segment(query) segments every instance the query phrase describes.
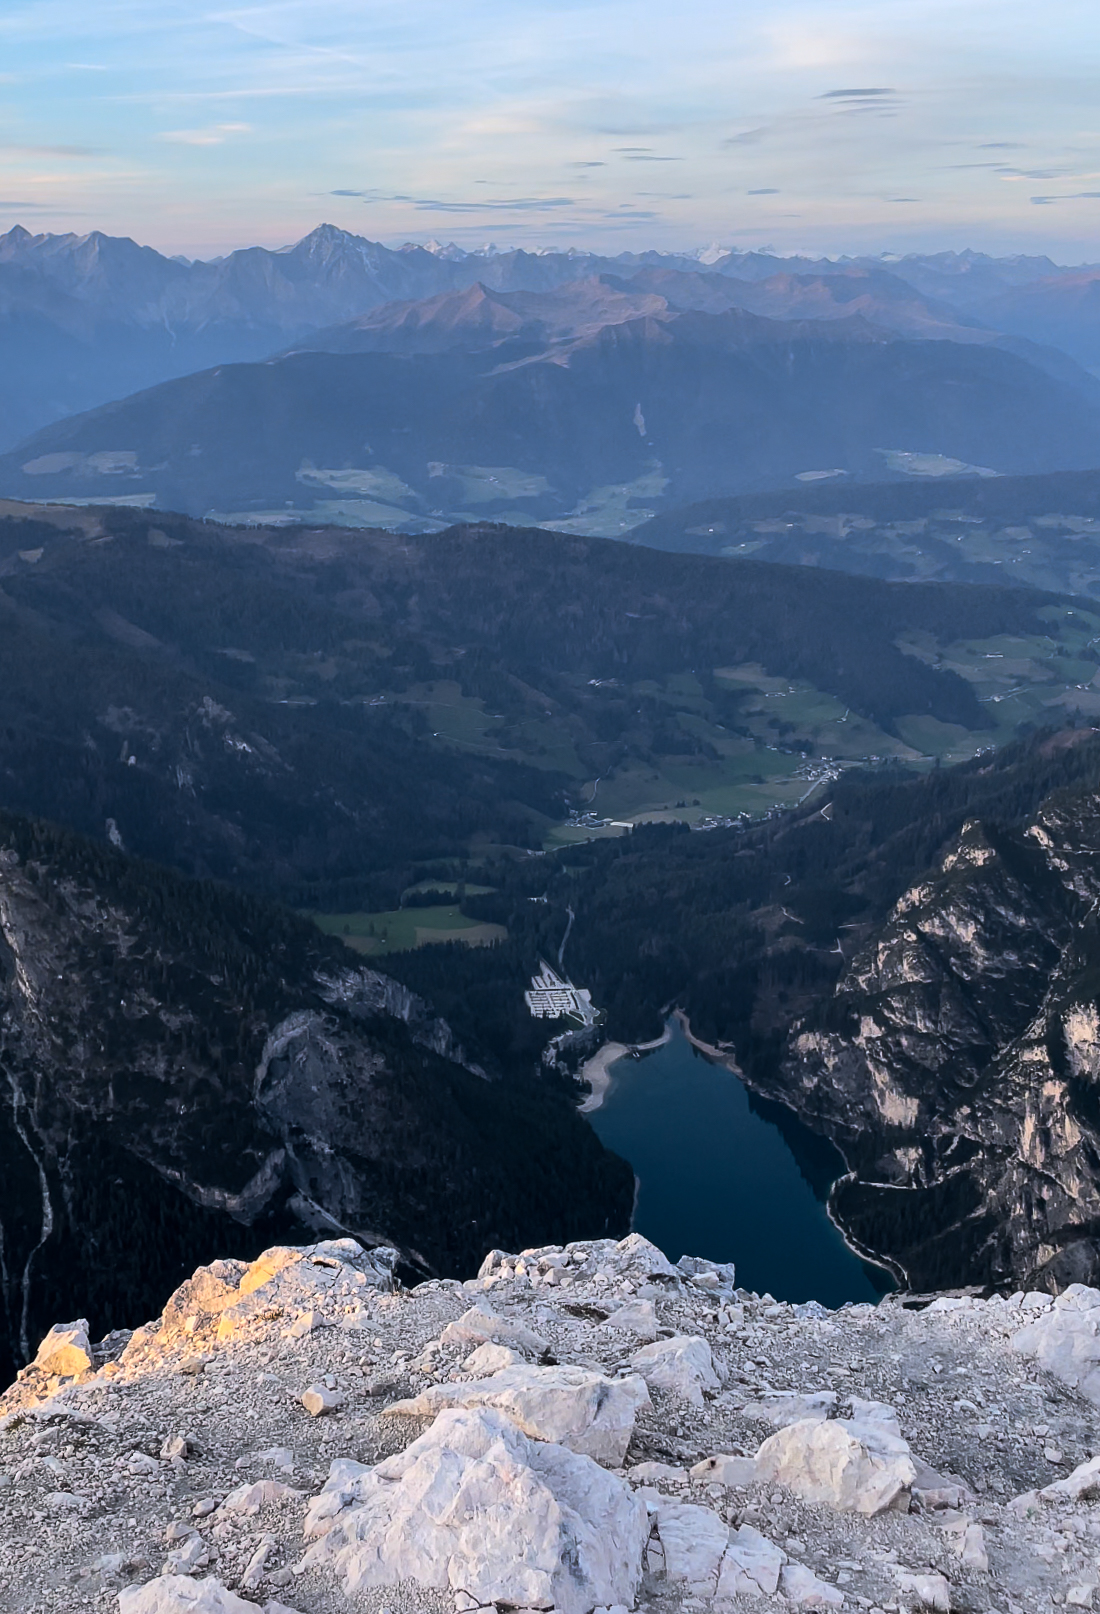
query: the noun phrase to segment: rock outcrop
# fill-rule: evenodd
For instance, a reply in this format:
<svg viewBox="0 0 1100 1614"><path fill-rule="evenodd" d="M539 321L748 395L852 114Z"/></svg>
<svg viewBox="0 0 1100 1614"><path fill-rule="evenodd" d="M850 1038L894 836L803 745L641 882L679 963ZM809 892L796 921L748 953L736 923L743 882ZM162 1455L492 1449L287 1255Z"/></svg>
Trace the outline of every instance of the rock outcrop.
<svg viewBox="0 0 1100 1614"><path fill-rule="evenodd" d="M834 1190L834 1212L862 1246L892 1258L915 1291L950 1284L1001 1284L1056 1291L1073 1282L1100 1282L1100 998L1096 986L1100 952L1100 797L1088 790L1054 793L1021 832L971 820L949 847L939 867L904 893L883 925L846 965L832 1001L816 1007L793 1029L775 1091L838 1141L854 1172Z"/></svg>
<svg viewBox="0 0 1100 1614"><path fill-rule="evenodd" d="M704 1263L672 1265L634 1236L493 1256L479 1279L429 1281L407 1291L392 1276L392 1255L345 1238L200 1268L150 1324L83 1348L80 1324L60 1325L0 1401L0 1614L355 1614L459 1614L520 1609L567 1614L731 1614L741 1606L1035 1613L1100 1606L1100 1403L1090 1377L1100 1292L1079 1286L1063 1296L945 1297L916 1310L896 1299L829 1312L735 1291L732 1272ZM622 1307L651 1306L659 1344L691 1373L640 1379L637 1338L609 1322Z"/></svg>

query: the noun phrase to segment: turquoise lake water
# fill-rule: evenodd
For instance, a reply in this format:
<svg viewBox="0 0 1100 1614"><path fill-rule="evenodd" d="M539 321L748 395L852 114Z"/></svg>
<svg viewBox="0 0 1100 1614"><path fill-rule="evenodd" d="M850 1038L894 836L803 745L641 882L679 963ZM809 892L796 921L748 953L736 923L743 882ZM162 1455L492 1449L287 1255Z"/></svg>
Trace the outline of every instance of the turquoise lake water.
<svg viewBox="0 0 1100 1614"><path fill-rule="evenodd" d="M684 1253L737 1264L737 1282L744 1288L794 1302L815 1299L833 1308L847 1301L875 1301L893 1284L890 1276L852 1253L826 1214L825 1201L830 1184L845 1171L842 1158L828 1142L813 1134L785 1107L752 1096L734 1074L700 1054L674 1022L670 1041L649 1053L616 1061L602 1106L588 1117L604 1144L630 1161L640 1182L634 1227L675 1261Z"/></svg>

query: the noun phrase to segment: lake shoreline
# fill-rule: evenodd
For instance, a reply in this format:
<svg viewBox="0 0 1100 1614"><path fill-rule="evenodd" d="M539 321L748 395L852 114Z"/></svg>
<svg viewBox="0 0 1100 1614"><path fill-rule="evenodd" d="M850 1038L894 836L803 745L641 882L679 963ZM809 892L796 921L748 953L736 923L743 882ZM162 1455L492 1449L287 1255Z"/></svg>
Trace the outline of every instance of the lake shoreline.
<svg viewBox="0 0 1100 1614"><path fill-rule="evenodd" d="M677 1030L691 1046L711 1062L735 1076L750 1095L754 1090L738 1063L733 1046L709 1043L693 1032L687 1015L682 1009L674 1009L669 1016L663 1036L652 1043L629 1045L613 1042L606 1043L580 1068L579 1077L590 1084L590 1092L579 1106L580 1113L590 1116L601 1109L612 1082L611 1067L628 1054L649 1052L668 1043ZM823 1205L825 1216L850 1254L867 1267L872 1267L887 1277L897 1290L905 1290L907 1277L889 1259L873 1253L852 1240L833 1212L833 1189L852 1172L841 1150L831 1143L845 1168L831 1185ZM801 1125L805 1125L796 1108L769 1094L762 1094L769 1102L781 1104ZM636 1207L640 1181L636 1178Z"/></svg>
<svg viewBox="0 0 1100 1614"><path fill-rule="evenodd" d="M651 1042L643 1044L626 1045L615 1042L608 1042L602 1045L578 1071L578 1080L589 1083L590 1091L578 1106L579 1113L586 1115L593 1113L601 1107L611 1083L610 1066L629 1054L651 1051L666 1044L671 1039L672 1033L667 1024L662 1036Z"/></svg>
<svg viewBox="0 0 1100 1614"><path fill-rule="evenodd" d="M833 1212L833 1193L839 1182L855 1177L843 1152L835 1140L830 1139L831 1144L843 1161L847 1170L830 1185L829 1192L824 1202L826 1215L850 1252L862 1262L887 1274L899 1292L907 1287L908 1279L902 1268L888 1258L870 1253L867 1248L852 1240L843 1224ZM733 1055L731 1048L708 1044L693 1034L688 1018L682 1010L676 1009L673 1016L678 1022L685 1037L698 1050L730 1070L743 1084L750 1093L754 1090ZM802 1124L806 1124L793 1105L786 1104L785 1108ZM760 1095L772 1103L784 1103L773 1094Z"/></svg>

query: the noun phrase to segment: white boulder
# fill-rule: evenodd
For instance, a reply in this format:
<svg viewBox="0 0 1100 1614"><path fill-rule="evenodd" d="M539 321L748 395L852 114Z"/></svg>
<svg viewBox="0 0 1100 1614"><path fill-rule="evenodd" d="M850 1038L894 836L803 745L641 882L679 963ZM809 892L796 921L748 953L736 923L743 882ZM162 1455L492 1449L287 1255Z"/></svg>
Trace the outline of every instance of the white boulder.
<svg viewBox="0 0 1100 1614"><path fill-rule="evenodd" d="M506 1347L526 1357L538 1358L549 1349L547 1341L521 1323L495 1314L486 1307L475 1306L444 1328L440 1340L444 1347L463 1347L469 1350L484 1344L493 1344Z"/></svg>
<svg viewBox="0 0 1100 1614"><path fill-rule="evenodd" d="M623 1305L609 1315L602 1326L608 1329L616 1330L631 1334L642 1341L652 1342L657 1340L658 1325L655 1307L651 1299L638 1299Z"/></svg>
<svg viewBox="0 0 1100 1614"><path fill-rule="evenodd" d="M323 1383L318 1382L309 1386L301 1395L301 1404L312 1417L318 1417L339 1410L341 1404L341 1397Z"/></svg>
<svg viewBox="0 0 1100 1614"><path fill-rule="evenodd" d="M327 1534L340 1513L361 1499L361 1485L373 1475L373 1468L350 1459L336 1459L330 1465L329 1475L323 1488L310 1502L304 1525L304 1533L307 1539L313 1539Z"/></svg>
<svg viewBox="0 0 1100 1614"><path fill-rule="evenodd" d="M669 1581L683 1583L689 1591L705 1595L714 1595L720 1566L729 1541L729 1528L713 1510L690 1503L660 1504L658 1516L658 1534L664 1554L665 1572Z"/></svg>
<svg viewBox="0 0 1100 1614"><path fill-rule="evenodd" d="M448 1407L492 1407L504 1412L530 1438L560 1444L609 1468L621 1467L632 1434L637 1411L650 1402L644 1381L635 1375L613 1380L593 1370L574 1366L539 1367L526 1365L514 1366L476 1382L432 1386L414 1398L395 1403L387 1409L388 1413L431 1418Z"/></svg>
<svg viewBox="0 0 1100 1614"><path fill-rule="evenodd" d="M720 1386L709 1344L700 1336L676 1336L643 1346L631 1356L631 1367L651 1386L677 1395L699 1408L703 1403L703 1391L717 1391Z"/></svg>
<svg viewBox="0 0 1100 1614"><path fill-rule="evenodd" d="M652 1278L678 1281L679 1275L676 1269L659 1248L637 1233L632 1233L608 1249L600 1265L619 1279L642 1281Z"/></svg>
<svg viewBox="0 0 1100 1614"><path fill-rule="evenodd" d="M479 1377L489 1376L509 1367L523 1364L523 1357L514 1350L506 1346L487 1342L476 1347L462 1362L463 1370Z"/></svg>
<svg viewBox="0 0 1100 1614"><path fill-rule="evenodd" d="M1011 1344L1015 1351L1030 1358L1095 1405L1100 1405L1100 1290L1073 1283L1049 1307L1012 1337Z"/></svg>
<svg viewBox="0 0 1100 1614"><path fill-rule="evenodd" d="M899 1591L910 1603L934 1610L939 1614L950 1614L952 1604L950 1584L944 1576L938 1573L921 1573L899 1568L894 1572Z"/></svg>
<svg viewBox="0 0 1100 1614"><path fill-rule="evenodd" d="M65 1377L75 1377L90 1370L93 1365L88 1331L89 1325L86 1319L79 1319L73 1322L52 1327L41 1342L33 1365L45 1373Z"/></svg>
<svg viewBox="0 0 1100 1614"><path fill-rule="evenodd" d="M218 1511L221 1515L253 1516L264 1507L288 1499L301 1498L305 1493L275 1479L265 1479L257 1482L243 1484L229 1493L222 1502Z"/></svg>
<svg viewBox="0 0 1100 1614"><path fill-rule="evenodd" d="M1072 1501L1100 1499L1100 1454L1079 1465L1066 1477L1042 1489L1039 1494L1044 1501L1051 1501L1064 1498Z"/></svg>
<svg viewBox="0 0 1100 1614"><path fill-rule="evenodd" d="M843 1592L837 1587L822 1580L805 1565L797 1563L787 1563L782 1569L779 1576L779 1590L788 1602L805 1607L841 1607L844 1602Z"/></svg>
<svg viewBox="0 0 1100 1614"><path fill-rule="evenodd" d="M770 1392L746 1403L742 1410L744 1416L750 1419L769 1422L777 1429L799 1421L820 1421L835 1416L838 1400L836 1391L817 1391L803 1394L791 1392Z"/></svg>
<svg viewBox="0 0 1100 1614"><path fill-rule="evenodd" d="M729 1542L720 1568L717 1591L719 1597L762 1594L772 1596L781 1584L787 1555L767 1538L750 1526L742 1525L736 1529L731 1529Z"/></svg>
<svg viewBox="0 0 1100 1614"><path fill-rule="evenodd" d="M449 1408L405 1451L352 1478L357 1501L306 1554L299 1568L327 1566L341 1577L349 1599L366 1589L414 1581L431 1588L465 1592L481 1606L495 1602L526 1608L554 1608L558 1614L588 1614L596 1605L632 1605L641 1579L643 1553L650 1528L645 1503L592 1460L556 1444L533 1441L495 1407Z"/></svg>
<svg viewBox="0 0 1100 1614"><path fill-rule="evenodd" d="M257 1603L242 1600L212 1576L197 1581L187 1576L163 1575L139 1587L127 1587L118 1594L119 1614L257 1614ZM280 1604L268 1603L265 1609L273 1614L284 1607Z"/></svg>
<svg viewBox="0 0 1100 1614"><path fill-rule="evenodd" d="M650 1555L650 1563L671 1582L696 1595L726 1599L741 1595L775 1595L787 1554L747 1524L731 1530L711 1509L692 1504L662 1501L658 1506L657 1529L659 1553Z"/></svg>
<svg viewBox="0 0 1100 1614"><path fill-rule="evenodd" d="M804 1420L785 1427L767 1439L755 1454L758 1478L787 1486L805 1501L825 1504L839 1511L855 1511L871 1517L893 1507L905 1508L917 1472L907 1443L886 1426L870 1422Z"/></svg>

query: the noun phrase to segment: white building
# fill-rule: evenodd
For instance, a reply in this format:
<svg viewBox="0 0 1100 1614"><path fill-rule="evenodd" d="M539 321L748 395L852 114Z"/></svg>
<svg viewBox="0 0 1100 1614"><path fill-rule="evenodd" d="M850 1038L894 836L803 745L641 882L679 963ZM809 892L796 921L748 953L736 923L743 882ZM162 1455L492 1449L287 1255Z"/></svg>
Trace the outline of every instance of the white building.
<svg viewBox="0 0 1100 1614"><path fill-rule="evenodd" d="M559 976L544 960L540 960L540 971L532 977L530 989L523 994L532 1017L556 1019L570 1016L586 1026L593 1025L598 1015L592 1004L590 991L575 987L572 982Z"/></svg>

